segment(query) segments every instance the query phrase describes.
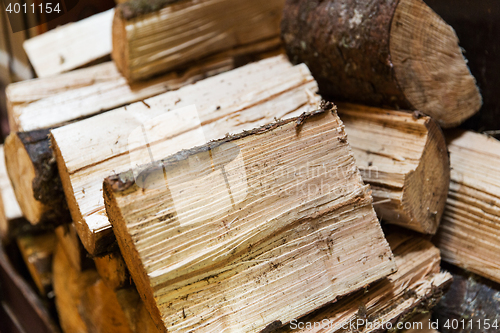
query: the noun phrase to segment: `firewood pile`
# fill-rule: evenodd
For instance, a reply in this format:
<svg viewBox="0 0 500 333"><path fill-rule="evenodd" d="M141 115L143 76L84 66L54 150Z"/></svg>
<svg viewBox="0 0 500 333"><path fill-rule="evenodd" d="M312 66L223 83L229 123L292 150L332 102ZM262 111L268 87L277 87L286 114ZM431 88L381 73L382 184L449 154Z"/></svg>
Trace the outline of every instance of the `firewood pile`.
<svg viewBox="0 0 500 333"><path fill-rule="evenodd" d="M421 0L378 1L236 0L127 1L111 10L27 40L24 46L38 78L9 85L6 92L11 132L0 152L0 235L3 244L16 244L40 298L54 302L61 332L496 332L500 324L500 141L482 134L455 128L481 110L482 98L452 27Z"/></svg>

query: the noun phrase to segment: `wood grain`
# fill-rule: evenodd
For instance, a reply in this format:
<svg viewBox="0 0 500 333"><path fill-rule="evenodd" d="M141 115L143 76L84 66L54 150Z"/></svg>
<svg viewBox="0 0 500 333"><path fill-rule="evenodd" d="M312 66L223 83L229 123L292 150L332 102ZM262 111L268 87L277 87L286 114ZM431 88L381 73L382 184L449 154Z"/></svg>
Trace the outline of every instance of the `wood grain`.
<svg viewBox="0 0 500 333"><path fill-rule="evenodd" d="M191 61L236 48L255 45L257 43L267 43L266 49L274 48L280 45L279 34L279 26L284 0L254 0L250 1L232 0L216 0L152 1L148 4L138 0L134 0L117 6L113 24L113 47L112 56L123 75L131 82L145 79L185 64ZM141 7L149 6L151 10L140 11Z"/></svg>
<svg viewBox="0 0 500 333"><path fill-rule="evenodd" d="M428 312L439 300L452 281L452 276L446 272L440 272L440 257L439 250L428 241L421 237L404 232L392 231L387 234L387 239L393 252L398 271L394 274L353 294L323 308L307 316L298 319L277 331L276 333L294 332L337 333L348 331L352 331L361 333L391 331L386 329L391 324L395 329L399 323L412 322L420 319L418 314ZM422 328L426 327L428 323L423 323ZM422 329L417 332L427 332Z"/></svg>
<svg viewBox="0 0 500 333"><path fill-rule="evenodd" d="M350 104L339 104L339 115L346 126L346 132L364 181L371 185L377 213L380 219L388 223L395 224L420 232L428 234L435 234L445 207L449 187L450 173L449 159L444 136L438 126L430 117L419 116L406 112L389 110Z"/></svg>
<svg viewBox="0 0 500 333"><path fill-rule="evenodd" d="M327 110L279 122L229 137L168 157L145 168L135 180L133 171L106 178L104 186L106 209L122 253L140 294L158 327L184 332L258 332L278 322L284 324L381 278L395 271L392 254L386 242L371 204L372 200L367 186L363 184L340 120L334 112Z"/></svg>
<svg viewBox="0 0 500 333"><path fill-rule="evenodd" d="M450 189L440 228L435 241L442 252L443 260L500 283L500 175L498 171L498 166L500 162L500 142L495 139L469 131L455 131L447 134L448 148L450 153L451 175Z"/></svg>
<svg viewBox="0 0 500 333"><path fill-rule="evenodd" d="M213 139L219 139L229 132L236 132L256 127L271 122L276 118L289 117L316 109L319 99L314 93L318 90L316 83L304 65L292 66L282 55L260 61L198 82L192 85L75 123L52 130L52 146L55 150L58 167L67 200L76 228L84 246L92 256L106 251L115 244L110 224L106 216L102 194L102 182L105 177L130 169L133 165L152 161L140 134L135 140L131 135L143 126L159 139L151 146L154 154L174 153L181 149L203 144ZM197 112L183 112L183 108L193 106L197 107ZM129 143L133 149L134 155L129 155ZM155 126L160 121L163 126Z"/></svg>

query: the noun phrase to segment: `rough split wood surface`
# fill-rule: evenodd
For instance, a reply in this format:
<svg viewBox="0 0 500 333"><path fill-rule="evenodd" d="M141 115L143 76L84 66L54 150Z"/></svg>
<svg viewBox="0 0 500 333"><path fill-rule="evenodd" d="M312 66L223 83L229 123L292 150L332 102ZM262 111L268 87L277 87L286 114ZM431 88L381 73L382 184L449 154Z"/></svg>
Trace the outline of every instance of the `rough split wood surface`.
<svg viewBox="0 0 500 333"><path fill-rule="evenodd" d="M268 49L280 46L279 29L284 0L200 0L171 1L155 0L147 2L139 0L133 0L117 6L113 24L113 47L112 56L123 75L130 81L142 80L172 69L197 59L236 48L247 46L253 48L256 43L262 43Z"/></svg>
<svg viewBox="0 0 500 333"><path fill-rule="evenodd" d="M305 65L292 66L282 55L260 61L217 76L200 81L195 84L81 121L52 130L52 145L56 153L57 162L67 200L76 228L84 246L91 255L96 255L110 249L116 243L105 212L102 191L102 182L105 177L128 170L133 166L151 161L140 127L153 135L151 147L153 155L171 153L203 144L210 140L222 138L227 132L238 132L272 122L275 118L292 117L317 108L318 100L316 83ZM195 105L198 112L186 108ZM131 146L134 153L128 154Z"/></svg>
<svg viewBox="0 0 500 333"><path fill-rule="evenodd" d="M447 134L448 148L450 153L451 175L450 189L445 210L439 231L435 240L442 253L443 260L500 283L500 174L497 169L500 164L500 142L484 135L467 131L454 131Z"/></svg>
<svg viewBox="0 0 500 333"><path fill-rule="evenodd" d="M282 21L282 36L291 61L306 63L318 82L321 92L334 98L378 106L387 105L404 109L418 110L432 117L443 127L456 126L479 110L482 102L481 97L458 44L458 39L453 29L447 24L421 0L381 0L368 2L332 0L325 1L287 0Z"/></svg>
<svg viewBox="0 0 500 333"><path fill-rule="evenodd" d="M54 77L21 82L7 86L7 91L9 110L9 122L13 130L6 140L7 166L17 199L26 218L33 224L43 223L49 224L55 221L61 223L68 220L69 215L53 152L50 144L48 127L55 127L127 104L187 85L202 79L233 68L235 63L231 57L222 56L207 60L180 72L172 72L146 82L130 85L117 70L114 64L110 62Z"/></svg>
<svg viewBox="0 0 500 333"><path fill-rule="evenodd" d="M310 315L303 317L277 331L276 333L294 332L311 333L337 333L349 331L362 333L386 331L389 322L394 328L400 322L416 320L412 317L420 312L427 312L437 303L452 281L452 276L448 273L440 271L440 257L439 250L428 241L422 238L408 233L391 232L386 236L394 254L398 272L372 285L337 302L326 306ZM418 332L428 332L422 330Z"/></svg>
<svg viewBox="0 0 500 333"><path fill-rule="evenodd" d="M341 122L333 109L326 109L221 139L150 164L136 178L132 171L107 178L104 184L106 209L122 253L140 294L157 325L181 332L257 332L286 323L396 271L393 258L374 212L369 187L363 184Z"/></svg>
<svg viewBox="0 0 500 333"><path fill-rule="evenodd" d="M114 8L110 10L97 14L77 22L67 24L25 41L23 46L38 77L46 77L69 71L104 59L110 55L112 46L111 33Z"/></svg>
<svg viewBox="0 0 500 333"><path fill-rule="evenodd" d="M447 199L450 177L450 165L444 136L439 127L431 118L424 116L416 116L409 113L350 104L338 104L339 117L345 124L348 141L353 149L354 155L364 181L371 185L376 210L380 219L391 224L395 224L427 234L434 234L437 230Z"/></svg>

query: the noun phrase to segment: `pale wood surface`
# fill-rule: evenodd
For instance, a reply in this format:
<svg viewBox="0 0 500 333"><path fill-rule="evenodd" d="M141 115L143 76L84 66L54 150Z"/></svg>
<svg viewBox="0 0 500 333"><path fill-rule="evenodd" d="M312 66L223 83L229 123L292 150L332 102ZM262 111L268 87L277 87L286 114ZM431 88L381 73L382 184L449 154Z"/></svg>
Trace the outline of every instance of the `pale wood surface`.
<svg viewBox="0 0 500 333"><path fill-rule="evenodd" d="M133 171L107 178L104 184L107 211L122 253L140 294L155 321L164 325L166 329L182 332L259 332L278 321L284 324L396 271L394 261L371 204L372 200L368 187L363 184L341 122L335 112L326 110L303 118L293 118L207 144L199 148L181 152L147 167L135 183Z"/></svg>
<svg viewBox="0 0 500 333"><path fill-rule="evenodd" d="M276 47L279 43L279 27L284 0L254 0L250 1L232 0L188 0L175 2L163 6L158 10L154 12L127 19L127 13L131 12L130 8L141 6L139 1L132 1L130 6L123 4L117 7L113 23L113 45L112 56L120 70L129 81L141 80L172 69L197 59L235 48L260 42L268 41L270 47Z"/></svg>
<svg viewBox="0 0 500 333"><path fill-rule="evenodd" d="M55 234L52 232L32 235L27 234L17 237L16 241L24 261L33 280L39 292L42 296L46 296L52 289L52 263L53 255L55 251L57 242Z"/></svg>
<svg viewBox="0 0 500 333"><path fill-rule="evenodd" d="M10 126L12 131L29 131L44 128L60 126L76 119L88 117L101 112L112 109L163 93L170 90L174 90L184 85L194 82L207 76L213 75L233 68L233 60L229 57L213 58L201 64L196 64L184 71L178 72L171 72L152 80L130 85L118 71L112 61L52 77L19 82L9 85L6 90Z"/></svg>
<svg viewBox="0 0 500 333"><path fill-rule="evenodd" d="M421 116L417 118L414 114L351 104L338 104L339 115L346 128L346 132L364 181L371 185L377 213L381 220L427 234L434 234L437 230L446 202L449 186L450 170L445 138L436 123L429 117Z"/></svg>
<svg viewBox="0 0 500 333"><path fill-rule="evenodd" d="M3 241L9 238L14 226L11 224L17 220L22 219L22 213L18 203L17 202L14 191L7 173L4 154L4 146L0 144L0 237Z"/></svg>
<svg viewBox="0 0 500 333"><path fill-rule="evenodd" d="M455 131L447 134L448 149L450 153L451 173L450 189L446 207L435 242L442 252L443 259L458 266L500 283L500 173L498 167L500 163L500 141L480 134L467 131Z"/></svg>
<svg viewBox="0 0 500 333"><path fill-rule="evenodd" d="M345 332L341 326L351 328L351 331L366 333L371 332L378 332L376 328L391 322L396 326L396 322L419 320L410 316L421 311L426 312L440 299L443 289L447 288L452 282L452 276L448 273L440 271L440 257L439 250L428 241L423 238L408 233L392 232L387 235L387 239L393 251L398 272L368 287L364 291L357 292L310 315L297 319L295 323L282 328L276 332L307 332L324 333ZM350 322L356 323L360 318L365 324L367 320L373 323L372 327L361 325L348 326ZM299 322L303 323L303 327L299 328ZM328 325L324 325L327 321Z"/></svg>
<svg viewBox="0 0 500 333"><path fill-rule="evenodd" d="M24 41L24 48L33 67L38 77L46 77L65 72L75 69L104 58L111 53L112 43L111 38L112 22L114 13L114 9L109 10L92 16L77 22L64 25L40 35Z"/></svg>
<svg viewBox="0 0 500 333"><path fill-rule="evenodd" d="M69 207L79 235L85 247L90 254L95 255L104 251L115 242L111 226L106 216L101 189L103 179L110 175L128 170L136 163L141 164L151 161L149 155L129 155L129 136L143 125L150 131L155 132L155 117L172 117L171 121L167 121L164 128L156 128L161 139L152 146L155 154L175 153L179 150L203 144L209 140L221 138L228 132L238 132L272 122L276 118L296 116L304 112L317 109L318 97L314 94L318 87L305 65L292 66L282 55L260 61L164 94L72 124L52 130L52 145L55 150L59 169ZM192 117L193 113L168 112L192 105L196 106L198 120L185 118ZM136 151L143 151L147 144L130 142ZM194 122L194 127L188 128Z"/></svg>
<svg viewBox="0 0 500 333"><path fill-rule="evenodd" d="M80 272L93 266L91 258L87 258L87 253L83 247L79 238L77 234L73 223L61 225L55 228L55 234L60 247L62 248L66 256L74 269Z"/></svg>

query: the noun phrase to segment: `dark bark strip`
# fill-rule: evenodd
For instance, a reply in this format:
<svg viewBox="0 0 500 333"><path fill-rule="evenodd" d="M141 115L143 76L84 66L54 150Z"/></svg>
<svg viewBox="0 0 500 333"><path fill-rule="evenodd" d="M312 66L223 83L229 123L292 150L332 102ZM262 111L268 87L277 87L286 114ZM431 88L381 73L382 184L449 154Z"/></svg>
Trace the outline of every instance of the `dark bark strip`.
<svg viewBox="0 0 500 333"><path fill-rule="evenodd" d="M287 52L292 62L296 63L305 62L318 82L322 94L341 100L355 101L371 105L387 105L393 107L410 109L411 107L398 85L390 57L389 45L391 21L399 0L377 1L336 0L320 1L287 0L284 11L281 29Z"/></svg>

